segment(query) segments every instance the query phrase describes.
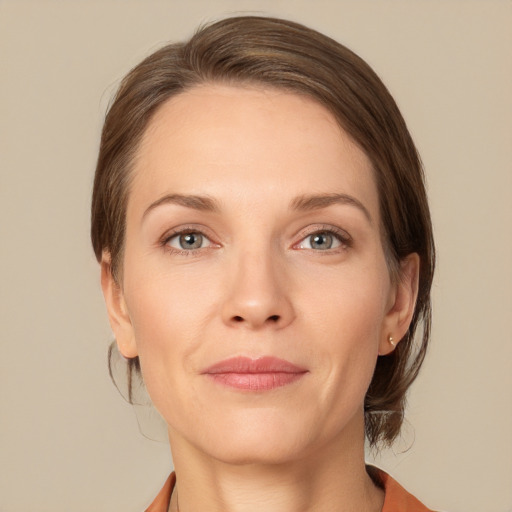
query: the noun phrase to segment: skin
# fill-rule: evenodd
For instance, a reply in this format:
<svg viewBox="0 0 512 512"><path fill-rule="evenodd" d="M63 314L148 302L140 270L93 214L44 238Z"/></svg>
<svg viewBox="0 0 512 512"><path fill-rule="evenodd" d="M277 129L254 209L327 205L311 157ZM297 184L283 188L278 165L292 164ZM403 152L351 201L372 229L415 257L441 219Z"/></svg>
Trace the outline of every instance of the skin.
<svg viewBox="0 0 512 512"><path fill-rule="evenodd" d="M282 91L252 87L202 85L172 98L159 109L149 125L137 155L127 209L127 222L122 282L116 284L110 272L110 255L105 251L102 264L102 283L111 324L120 350L126 357L139 356L145 383L155 406L166 420L177 477L180 511L377 511L382 509L383 492L375 487L365 472L363 402L378 357L394 350L387 337L400 340L408 328L417 294L418 257L413 253L400 264L403 277L397 284L391 280L381 241L378 193L369 159L335 121L331 113L311 99ZM306 369L304 376L291 384L267 391L236 390L218 383L202 373L208 366L234 356L260 357L271 355ZM196 249L182 249L179 230L204 236ZM181 197L201 196L202 202ZM177 507L175 491L170 508ZM332 201L332 194L339 194L342 200Z"/></svg>

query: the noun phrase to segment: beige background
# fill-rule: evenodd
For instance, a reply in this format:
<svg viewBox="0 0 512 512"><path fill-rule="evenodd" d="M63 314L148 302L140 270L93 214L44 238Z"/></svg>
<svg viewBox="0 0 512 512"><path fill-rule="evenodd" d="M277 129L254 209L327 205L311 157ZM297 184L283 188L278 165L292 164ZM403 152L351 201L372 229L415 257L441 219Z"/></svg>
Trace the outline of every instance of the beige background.
<svg viewBox="0 0 512 512"><path fill-rule="evenodd" d="M388 85L400 105L425 162L439 254L434 293L435 319L432 347L421 377L412 390L404 442L379 462L432 508L453 512L512 512L512 171L512 2L506 0L308 1L303 0L205 1L0 1L0 255L0 326L0 512L139 512L158 490L170 467L168 446L141 437L132 408L123 402L108 379L105 357L110 334L98 282L98 271L88 239L89 199L101 124L106 106L120 78L139 60L167 40L185 38L201 22L239 11L256 11L302 21L342 41L370 62ZM415 437L414 444L406 453L398 453Z"/></svg>

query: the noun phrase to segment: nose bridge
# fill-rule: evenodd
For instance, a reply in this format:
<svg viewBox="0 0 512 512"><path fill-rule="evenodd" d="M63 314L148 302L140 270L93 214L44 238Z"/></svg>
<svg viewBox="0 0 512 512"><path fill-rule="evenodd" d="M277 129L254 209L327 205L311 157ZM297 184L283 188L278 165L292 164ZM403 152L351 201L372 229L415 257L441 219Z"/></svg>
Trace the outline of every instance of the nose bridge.
<svg viewBox="0 0 512 512"><path fill-rule="evenodd" d="M255 330L269 324L281 329L293 320L293 309L282 262L279 254L267 247L262 247L258 243L258 247L245 246L234 253L231 262L232 277L223 312L224 321L232 325L242 325Z"/></svg>

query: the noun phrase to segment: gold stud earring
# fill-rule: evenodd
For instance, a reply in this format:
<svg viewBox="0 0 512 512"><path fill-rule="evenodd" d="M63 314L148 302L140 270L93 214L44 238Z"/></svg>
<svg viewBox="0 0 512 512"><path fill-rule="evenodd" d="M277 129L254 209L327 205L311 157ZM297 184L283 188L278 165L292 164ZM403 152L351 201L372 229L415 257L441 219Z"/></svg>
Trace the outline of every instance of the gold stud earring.
<svg viewBox="0 0 512 512"><path fill-rule="evenodd" d="M393 337L390 335L388 338L389 343L394 347L396 347L396 342L395 342Z"/></svg>

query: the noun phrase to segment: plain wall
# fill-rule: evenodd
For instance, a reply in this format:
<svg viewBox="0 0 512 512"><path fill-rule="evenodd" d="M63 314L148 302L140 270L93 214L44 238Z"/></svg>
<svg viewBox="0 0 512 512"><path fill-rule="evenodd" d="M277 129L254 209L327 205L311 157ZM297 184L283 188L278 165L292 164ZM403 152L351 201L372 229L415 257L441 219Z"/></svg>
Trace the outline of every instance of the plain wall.
<svg viewBox="0 0 512 512"><path fill-rule="evenodd" d="M135 64L166 41L184 39L202 22L245 11L292 18L325 32L356 51L372 65L395 96L422 155L426 169L438 251L438 266L434 289L434 325L431 349L420 377L411 390L404 441L377 461L433 509L455 512L503 512L512 510L512 96L512 1L472 0L314 1L299 0L49 1L0 1L0 326L0 512L140 512L156 493L170 470L168 445L141 437L133 411L120 397L107 376L106 351L111 337L99 284L99 272L89 242L89 202L100 131L106 106L121 77Z"/></svg>

